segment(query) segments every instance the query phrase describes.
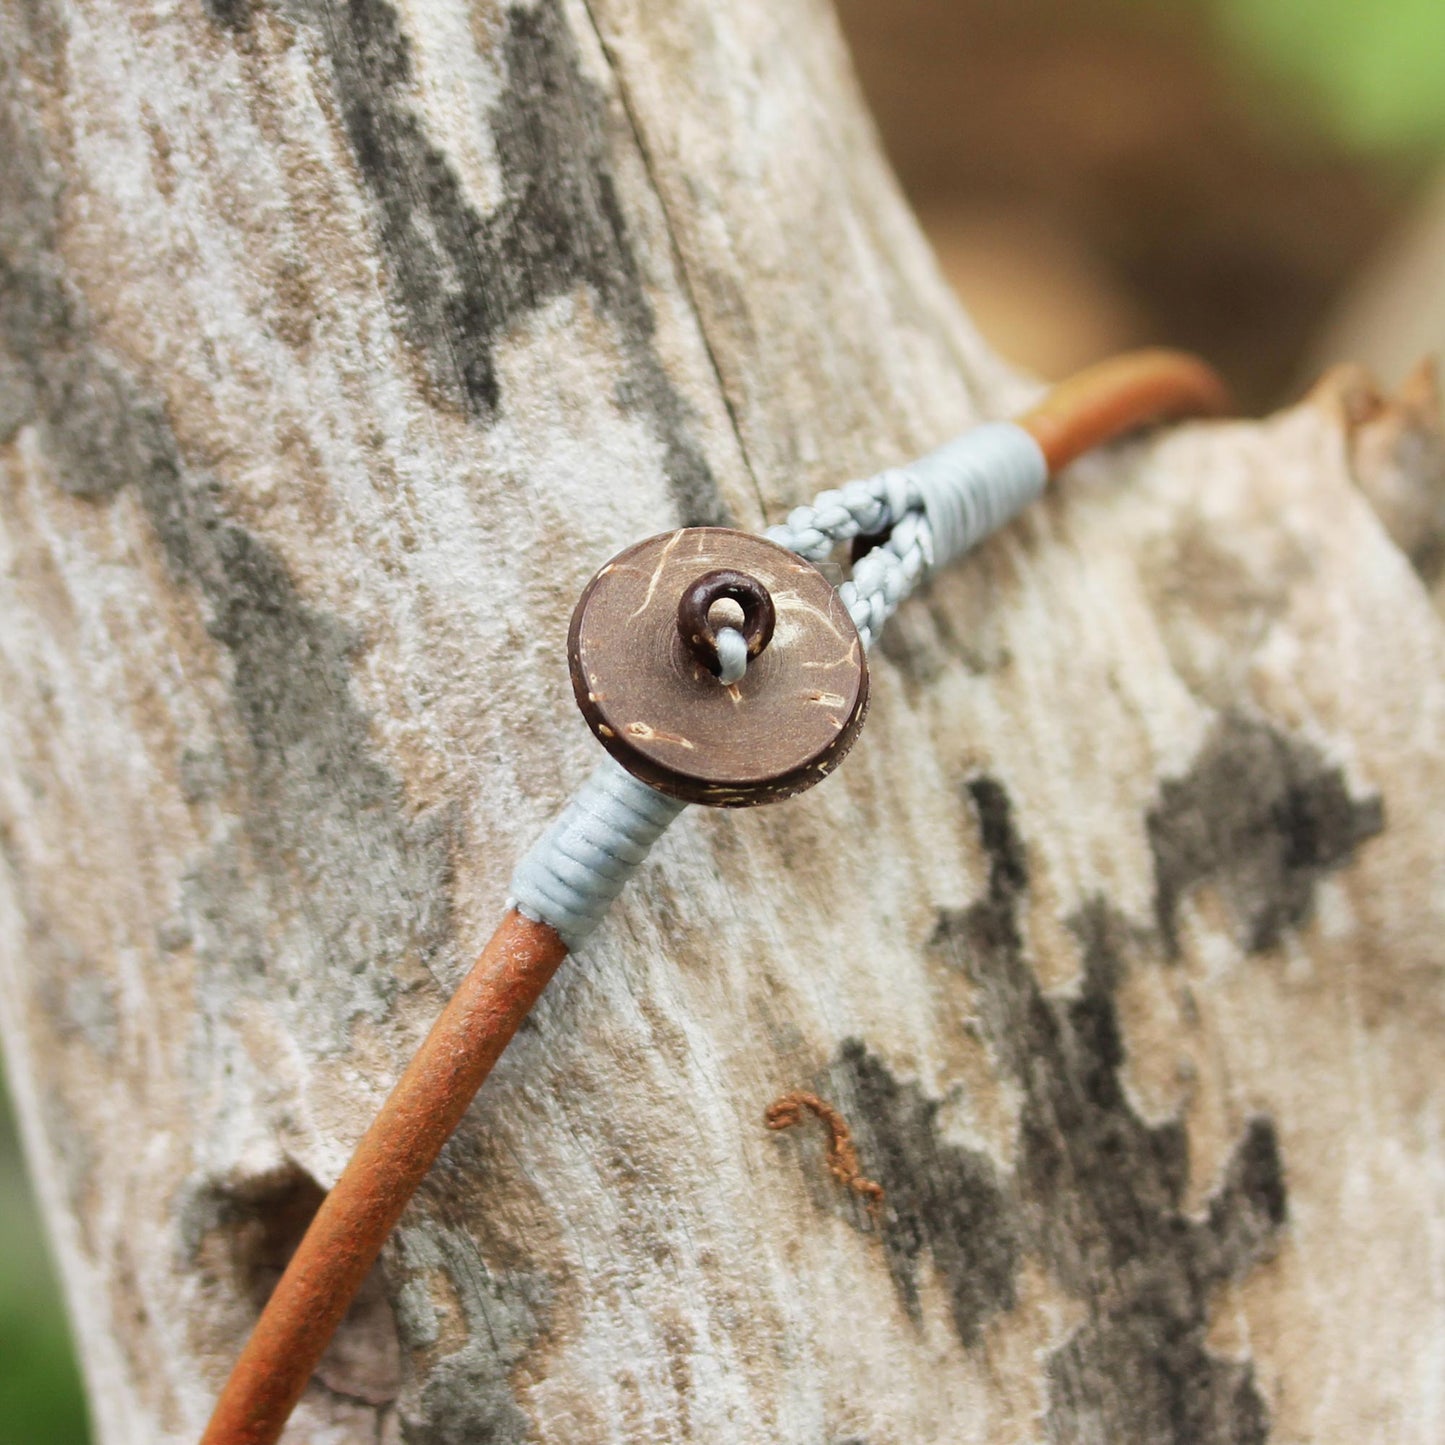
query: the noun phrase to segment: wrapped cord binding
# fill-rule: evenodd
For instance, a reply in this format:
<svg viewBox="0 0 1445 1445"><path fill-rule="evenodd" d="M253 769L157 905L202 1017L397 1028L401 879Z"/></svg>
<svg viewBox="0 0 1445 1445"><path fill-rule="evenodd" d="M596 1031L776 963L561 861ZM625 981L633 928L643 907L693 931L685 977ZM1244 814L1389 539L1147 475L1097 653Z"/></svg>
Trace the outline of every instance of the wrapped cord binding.
<svg viewBox="0 0 1445 1445"><path fill-rule="evenodd" d="M662 833L687 804L664 795L626 772L610 755L606 755L552 824L520 862L513 875L508 906L537 922L549 924L573 950L585 941Z"/></svg>

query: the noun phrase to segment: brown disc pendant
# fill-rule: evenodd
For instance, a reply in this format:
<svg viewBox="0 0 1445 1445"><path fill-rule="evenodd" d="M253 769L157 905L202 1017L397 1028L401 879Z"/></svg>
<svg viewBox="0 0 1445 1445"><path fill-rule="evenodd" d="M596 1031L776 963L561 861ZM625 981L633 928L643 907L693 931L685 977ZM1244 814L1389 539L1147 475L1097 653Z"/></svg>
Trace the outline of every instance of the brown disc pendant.
<svg viewBox="0 0 1445 1445"><path fill-rule="evenodd" d="M846 755L863 723L868 697L868 671L861 640L835 589L813 565L761 537L727 528L704 527L661 534L632 546L608 562L587 585L573 614L569 637L570 670L579 708L604 747L624 768L660 791L690 802L729 807L749 806L793 796L824 778ZM719 680L718 629L733 625L746 639L748 658L745 674L731 685ZM742 612L731 624L717 620L724 600Z"/></svg>

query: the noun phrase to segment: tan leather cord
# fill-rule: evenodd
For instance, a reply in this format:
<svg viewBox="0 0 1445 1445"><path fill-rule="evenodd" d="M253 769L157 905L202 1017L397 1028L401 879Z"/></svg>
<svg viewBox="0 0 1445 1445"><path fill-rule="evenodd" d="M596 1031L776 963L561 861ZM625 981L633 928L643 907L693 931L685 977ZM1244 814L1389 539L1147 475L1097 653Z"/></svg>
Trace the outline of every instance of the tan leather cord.
<svg viewBox="0 0 1445 1445"><path fill-rule="evenodd" d="M1057 473L1083 453L1152 421L1189 416L1214 416L1229 411L1230 401L1226 386L1216 372L1200 359L1186 353L1162 349L1146 349L1121 355L1084 370L1055 387L1040 403L1016 419L1018 424L1035 438L1043 451L1051 473Z"/></svg>
<svg viewBox="0 0 1445 1445"><path fill-rule="evenodd" d="M568 952L565 944L551 928L510 911L424 1040L325 1200L270 1298L221 1395L201 1445L270 1445L277 1440L332 1336L405 1207L495 1063Z"/></svg>
<svg viewBox="0 0 1445 1445"><path fill-rule="evenodd" d="M270 1299L224 1389L200 1445L274 1445L327 1345L403 1210L488 1074L568 951L555 930L512 911L506 917L420 1047L318 1212ZM1167 417L1218 414L1229 405L1223 382L1204 363L1181 353L1156 350L1122 355L1067 380L1017 421L1040 445L1052 474L1091 448L1144 424Z"/></svg>

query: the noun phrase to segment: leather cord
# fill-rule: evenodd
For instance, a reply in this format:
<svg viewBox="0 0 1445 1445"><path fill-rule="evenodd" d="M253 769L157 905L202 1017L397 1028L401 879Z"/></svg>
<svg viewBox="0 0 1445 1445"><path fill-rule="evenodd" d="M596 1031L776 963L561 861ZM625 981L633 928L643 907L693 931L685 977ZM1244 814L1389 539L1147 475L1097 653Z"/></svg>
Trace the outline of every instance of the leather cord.
<svg viewBox="0 0 1445 1445"><path fill-rule="evenodd" d="M492 1068L569 950L552 928L511 911L452 997L360 1142L336 1185L327 1195L265 1307L221 1395L201 1445L273 1445L333 1335L405 1207Z"/></svg>
<svg viewBox="0 0 1445 1445"><path fill-rule="evenodd" d="M1033 436L1043 450L1051 475L1059 472L1080 455L1141 426L1166 419L1221 415L1230 409L1229 393L1219 375L1201 360L1187 353L1163 349L1147 349L1119 355L1078 373L1051 390L1041 402L1018 418L1016 423Z"/></svg>

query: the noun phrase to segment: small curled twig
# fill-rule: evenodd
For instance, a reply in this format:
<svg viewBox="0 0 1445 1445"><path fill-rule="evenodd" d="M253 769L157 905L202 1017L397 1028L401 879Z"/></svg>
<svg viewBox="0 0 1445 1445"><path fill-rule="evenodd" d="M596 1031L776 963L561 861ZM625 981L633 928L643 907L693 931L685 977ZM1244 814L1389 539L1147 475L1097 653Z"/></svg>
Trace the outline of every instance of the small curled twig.
<svg viewBox="0 0 1445 1445"><path fill-rule="evenodd" d="M827 1162L830 1173L845 1187L864 1198L869 1215L876 1220L884 1203L885 1191L881 1185L863 1174L850 1127L836 1108L815 1094L804 1091L796 1091L778 1098L765 1110L765 1122L770 1129L781 1130L803 1123L806 1111L818 1118L828 1130Z"/></svg>

